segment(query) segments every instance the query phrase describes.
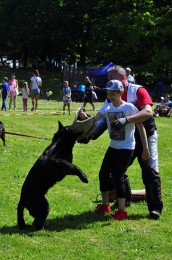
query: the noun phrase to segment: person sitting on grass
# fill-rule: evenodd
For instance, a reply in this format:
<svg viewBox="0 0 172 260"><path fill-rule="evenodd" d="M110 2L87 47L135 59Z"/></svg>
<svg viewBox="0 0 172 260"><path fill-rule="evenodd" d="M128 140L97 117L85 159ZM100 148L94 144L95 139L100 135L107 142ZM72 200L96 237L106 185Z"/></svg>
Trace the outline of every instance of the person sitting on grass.
<svg viewBox="0 0 172 260"><path fill-rule="evenodd" d="M160 99L160 102L156 104L158 105L155 106L154 113L154 117L163 116L170 117L170 115L172 112L172 101L170 101L170 97L169 94L165 94L163 98L162 96Z"/></svg>

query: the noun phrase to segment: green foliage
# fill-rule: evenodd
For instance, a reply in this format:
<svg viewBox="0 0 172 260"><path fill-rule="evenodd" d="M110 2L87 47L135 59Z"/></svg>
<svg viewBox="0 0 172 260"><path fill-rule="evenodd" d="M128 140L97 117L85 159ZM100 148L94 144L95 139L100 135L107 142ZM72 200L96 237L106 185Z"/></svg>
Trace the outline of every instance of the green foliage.
<svg viewBox="0 0 172 260"><path fill-rule="evenodd" d="M117 1L109 0L108 3L103 0L88 0L76 1L66 0L62 1L52 0L44 0L34 1L26 0L22 1L16 0L6 0L0 2L0 31L1 35L0 50L1 56L8 54L11 59L21 59L25 68L29 58L38 58L42 61L54 58L59 62L63 61L71 63L77 62L82 65L93 65L104 64L110 61L125 66L131 66L137 72L144 72L159 73L156 80L168 78L171 67L171 45L172 35L171 26L172 8L169 1L155 1L151 0L143 1Z"/></svg>
<svg viewBox="0 0 172 260"><path fill-rule="evenodd" d="M47 224L46 229L38 232L27 231L21 232L17 229L16 222L16 209L20 194L21 187L26 176L29 170L38 157L49 144L51 140L47 141L43 140L10 135L6 135L7 144L4 148L0 139L0 157L1 167L0 190L1 197L0 210L0 236L1 244L0 251L1 259L5 260L8 259L41 259L71 259L75 260L86 259L171 259L172 245L172 229L171 225L172 211L171 184L172 180L171 173L172 164L171 155L172 151L171 144L172 134L170 130L172 118L156 118L159 135L159 163L162 180L162 192L164 204L164 209L160 220L156 221L148 219L148 210L145 202L141 203L133 204L127 209L129 216L129 220L119 222L109 221L107 216L98 217L90 215L90 211L96 207L96 195L99 194L98 174L102 160L109 143L109 138L107 132L95 141L91 141L86 145L76 143L73 153L74 157L73 163L79 166L87 175L89 179L89 184L82 183L77 177L67 176L61 183L57 183L53 188L49 190L47 197L50 204L50 213L47 219ZM58 111L62 111L62 102L52 101L48 102L44 99L39 100L39 110L42 114L22 115L22 103L20 97L18 97L17 112L18 116L9 116L9 112L1 112L5 115L0 117L4 123L7 131L51 138L57 129L57 124L59 119L64 125L72 124L76 109L82 104L72 103L72 115L47 114L46 112ZM135 163L128 169L131 185L133 189L139 189L144 188L141 178L140 169L136 160ZM25 212L27 223L31 223L33 219L27 212ZM88 113L92 114L91 107L88 103L87 108ZM97 110L102 104L97 102L96 106ZM31 101L29 98L29 109L31 106Z"/></svg>

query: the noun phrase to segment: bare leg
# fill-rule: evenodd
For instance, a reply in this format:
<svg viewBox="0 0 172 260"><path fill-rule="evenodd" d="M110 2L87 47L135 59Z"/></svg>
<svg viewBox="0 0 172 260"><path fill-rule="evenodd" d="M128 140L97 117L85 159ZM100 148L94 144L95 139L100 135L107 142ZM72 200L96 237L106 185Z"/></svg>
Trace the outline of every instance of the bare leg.
<svg viewBox="0 0 172 260"><path fill-rule="evenodd" d="M126 199L124 198L118 198L118 206L119 210L125 211L125 203Z"/></svg>
<svg viewBox="0 0 172 260"><path fill-rule="evenodd" d="M23 111L25 111L25 103L23 98Z"/></svg>
<svg viewBox="0 0 172 260"><path fill-rule="evenodd" d="M68 108L69 116L71 114L70 109L70 104L68 104Z"/></svg>
<svg viewBox="0 0 172 260"><path fill-rule="evenodd" d="M63 108L63 114L65 114L65 109L66 105L64 103Z"/></svg>
<svg viewBox="0 0 172 260"><path fill-rule="evenodd" d="M16 110L16 102L17 96L14 96L13 98L14 106L14 110Z"/></svg>
<svg viewBox="0 0 172 260"><path fill-rule="evenodd" d="M95 106L93 102L92 105L93 110L95 110Z"/></svg>
<svg viewBox="0 0 172 260"><path fill-rule="evenodd" d="M12 96L10 96L9 106L9 110L11 110L12 100Z"/></svg>
<svg viewBox="0 0 172 260"><path fill-rule="evenodd" d="M32 95L32 107L31 111L33 111L35 106L35 97L36 96Z"/></svg>
<svg viewBox="0 0 172 260"><path fill-rule="evenodd" d="M107 192L103 192L101 193L102 195L102 204L104 205L108 205L109 203L109 195L108 197L109 193L107 190Z"/></svg>
<svg viewBox="0 0 172 260"><path fill-rule="evenodd" d="M37 110L38 106L39 95L36 95L35 100L35 112Z"/></svg>
<svg viewBox="0 0 172 260"><path fill-rule="evenodd" d="M27 110L27 100L26 98L25 110L26 112Z"/></svg>

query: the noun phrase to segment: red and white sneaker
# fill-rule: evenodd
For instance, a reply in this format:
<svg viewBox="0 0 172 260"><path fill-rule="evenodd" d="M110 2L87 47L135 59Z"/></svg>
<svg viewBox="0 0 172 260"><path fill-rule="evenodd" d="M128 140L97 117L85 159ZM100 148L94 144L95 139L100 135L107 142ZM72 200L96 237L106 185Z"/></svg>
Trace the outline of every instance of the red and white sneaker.
<svg viewBox="0 0 172 260"><path fill-rule="evenodd" d="M111 205L108 205L98 204L95 210L90 213L97 215L95 214L102 214L107 213L111 211L110 206Z"/></svg>
<svg viewBox="0 0 172 260"><path fill-rule="evenodd" d="M118 210L116 213L110 216L110 219L115 220L123 220L128 218L127 212L126 212L122 210Z"/></svg>

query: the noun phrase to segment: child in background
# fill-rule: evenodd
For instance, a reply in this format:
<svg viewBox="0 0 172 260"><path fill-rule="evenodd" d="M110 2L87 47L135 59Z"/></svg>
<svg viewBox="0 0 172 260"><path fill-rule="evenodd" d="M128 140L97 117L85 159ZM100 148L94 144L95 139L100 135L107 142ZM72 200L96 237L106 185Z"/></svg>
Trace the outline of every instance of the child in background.
<svg viewBox="0 0 172 260"><path fill-rule="evenodd" d="M22 93L23 107L23 111L26 112L27 110L27 104L29 92L28 82L24 82L23 85L22 89Z"/></svg>
<svg viewBox="0 0 172 260"><path fill-rule="evenodd" d="M2 94L2 107L1 109L3 112L3 108L6 112L6 100L8 93L9 90L8 79L7 77L4 77L2 81L3 82L2 85L1 96Z"/></svg>
<svg viewBox="0 0 172 260"><path fill-rule="evenodd" d="M47 89L46 92L47 101L51 100L50 99L51 94L52 96L52 91L49 89Z"/></svg>
<svg viewBox="0 0 172 260"><path fill-rule="evenodd" d="M10 96L9 108L10 112L11 110L12 102L14 106L14 110L16 110L17 95L19 94L18 89L18 81L15 77L15 74L13 74L12 73L11 78L8 82L9 86L9 98Z"/></svg>
<svg viewBox="0 0 172 260"><path fill-rule="evenodd" d="M71 87L70 89L68 81L64 81L63 92L63 114L65 114L65 109L66 105L68 108L68 112L70 116L71 114L70 109L70 105L72 101L71 98Z"/></svg>

